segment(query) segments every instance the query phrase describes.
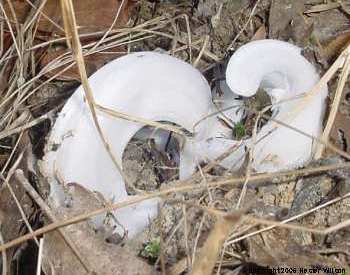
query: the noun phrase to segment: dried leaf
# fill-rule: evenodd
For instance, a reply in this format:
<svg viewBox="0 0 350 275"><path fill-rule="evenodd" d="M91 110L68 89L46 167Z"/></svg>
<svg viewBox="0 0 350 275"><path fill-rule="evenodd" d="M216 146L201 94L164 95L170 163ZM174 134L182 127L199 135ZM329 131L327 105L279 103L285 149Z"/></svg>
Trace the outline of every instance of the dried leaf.
<svg viewBox="0 0 350 275"><path fill-rule="evenodd" d="M14 202L14 200L8 188L5 187L0 190L0 215L1 229L4 240L6 242L15 238L26 230L23 226L23 221L20 213L17 206ZM18 198L21 205L28 205L28 207L25 207L24 210L27 217L30 217L33 213L34 209L29 206L32 205L29 197L26 194L24 189L18 184L16 180L10 180L9 184L11 185L17 198ZM7 255L9 259L12 259L14 254L16 250L22 247L14 248L7 249ZM11 260L8 263L8 270L11 270Z"/></svg>
<svg viewBox="0 0 350 275"><path fill-rule="evenodd" d="M311 8L304 12L306 14L317 13L326 11L338 8L341 6L341 5L342 4L334 2L336 3L331 3L325 4L315 5L311 7Z"/></svg>
<svg viewBox="0 0 350 275"><path fill-rule="evenodd" d="M74 1L75 14L77 19L77 23L79 27L79 34L89 33L103 30L106 31L113 22L120 6L124 2L121 0L116 1L102 0L89 0L85 1ZM50 35L53 33L63 33L61 29L57 27L63 25L59 2L58 0L49 0L45 6L43 12L46 16L50 18L51 22L43 16L40 17L38 29ZM114 47L116 48L109 49L107 54L100 53L96 53L86 56L85 59L88 76L95 72L109 61L118 57L125 51L125 47ZM126 0L124 3L115 25L115 27L124 26L127 22L129 18L130 10L134 2L131 0ZM68 50L64 49L57 50L53 48L48 50L40 61L40 67L44 67L63 54L68 53ZM68 81L73 80L81 80L76 65L61 74L55 79ZM65 65L59 68L49 71L46 75L46 77L52 77L69 65ZM57 25L56 27L52 22L55 22Z"/></svg>
<svg viewBox="0 0 350 275"><path fill-rule="evenodd" d="M323 257L296 244L286 236L287 232L288 231L279 229L280 230L273 230L268 233L264 233L262 237L254 237L248 240L250 251L254 253L254 255L249 257L249 262L257 264L257 265L271 268L275 267L284 266L292 268L297 268L298 271L300 267L309 267L324 264L331 266L336 265L336 263L330 259Z"/></svg>
<svg viewBox="0 0 350 275"><path fill-rule="evenodd" d="M64 232L73 239L80 252L89 262L91 267L93 267L96 274L153 274L152 267L137 256L137 250L133 247L131 243L126 242L124 246L119 246L108 244L102 231L97 235L88 222L82 222L64 228ZM58 233L59 232L53 232L45 235L44 256L52 260L58 274L74 275L75 274L86 274L80 263ZM68 183L67 188L69 193L74 199L71 207L61 207L54 209L56 218L61 219L74 216L91 211L101 207L102 203L94 192L89 191L82 186L76 183ZM44 270L50 270L50 267L44 266Z"/></svg>
<svg viewBox="0 0 350 275"><path fill-rule="evenodd" d="M178 262L172 267L168 270L167 269L167 274L172 275L177 275L182 274L186 271L187 265L187 258L185 257Z"/></svg>
<svg viewBox="0 0 350 275"><path fill-rule="evenodd" d="M339 35L332 39L329 43L324 46L322 53L324 58L325 58L328 60L334 57L339 55L344 48L350 43L350 32L346 32Z"/></svg>
<svg viewBox="0 0 350 275"><path fill-rule="evenodd" d="M79 33L82 34L106 30L110 27L116 15L122 1L120 0L115 1L105 0L74 0L74 8L76 12L77 22L79 29ZM59 0L48 0L43 9L39 19L38 28L39 31L47 33L57 33L63 35L63 24ZM12 4L14 8L17 18L20 23L24 22L28 13L32 6L25 0L12 0ZM134 0L127 0L122 8L117 22L116 27L124 26L129 19L129 13L134 4ZM4 3L5 10L12 21L13 19L8 4Z"/></svg>
<svg viewBox="0 0 350 275"><path fill-rule="evenodd" d="M209 235L207 240L203 246L195 262L192 270L191 275L211 275L214 268L222 246L225 240L228 236L233 228L234 225L237 224L241 217L242 212L236 212L234 213L220 218L219 216L213 229Z"/></svg>
<svg viewBox="0 0 350 275"><path fill-rule="evenodd" d="M126 50L122 47L116 47L109 50L108 53L96 53L89 55L85 56L84 59L86 64L86 68L88 76L89 76L110 61L122 55ZM42 68L46 66L60 56L70 51L63 49L55 50L51 50L53 49L47 51L43 57L40 62L40 67ZM80 77L76 65L75 65L64 72L60 75L56 77L56 79L65 81L69 81L73 80L80 81ZM60 71L68 65L65 65L61 67L50 71L45 74L46 77L51 77L55 75Z"/></svg>
<svg viewBox="0 0 350 275"><path fill-rule="evenodd" d="M261 40L266 38L267 36L267 31L265 25L261 25L263 26L260 26L251 39L251 41L257 40Z"/></svg>

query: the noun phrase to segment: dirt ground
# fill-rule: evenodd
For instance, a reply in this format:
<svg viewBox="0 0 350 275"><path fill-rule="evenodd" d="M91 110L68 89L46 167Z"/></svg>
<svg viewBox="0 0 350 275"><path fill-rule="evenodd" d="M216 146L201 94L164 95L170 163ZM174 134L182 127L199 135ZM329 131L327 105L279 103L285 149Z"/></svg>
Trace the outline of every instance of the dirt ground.
<svg viewBox="0 0 350 275"><path fill-rule="evenodd" d="M269 175L252 174L253 179L247 186L241 210L237 211L245 176L244 171L231 171L210 163L200 163L200 169L187 181L179 181L179 153L182 141L169 134L169 145L164 151L157 148L152 137L146 140L134 137L123 153L123 168L129 183L127 190L129 195L135 195L139 191L149 194L173 188L175 191L163 196L158 215L142 233L130 240L126 232L117 234L109 224L102 228L94 228L93 222L102 216L80 220L49 233L40 234L35 238L2 249L1 266L3 274L36 274L40 239L45 239L41 274L267 274L350 274L350 169L338 169L347 164L350 151L350 81L346 77L335 119L330 134L330 143L345 153L341 156L328 148L322 158L294 171ZM76 0L74 4L83 47L87 73L90 75L110 61L129 52L154 51L168 53L193 65L201 71L212 88L213 98L220 99L221 84L225 77L225 68L230 57L239 47L253 40L277 39L289 42L303 48L302 53L316 68L320 75L325 74L350 41L350 1L286 0L158 0L122 1ZM83 215L110 204L98 195L76 183L65 184L66 199L64 206L56 207L49 199L50 183L41 173L39 166L45 152L45 143L59 111L80 84L80 77L71 52L65 41L64 26L58 1L24 1L14 0L1 3L0 48L0 243L4 244L52 223ZM328 82L327 115L331 114L342 69ZM251 126L257 116L251 116L242 121L246 129L240 138L247 138L251 133ZM194 187L183 191L178 190L189 184ZM253 97L254 107L262 103ZM117 20L113 22L120 6L120 13ZM221 182L239 180L234 184ZM218 183L208 187L207 182ZM109 213L108 217L113 220L113 214Z"/></svg>

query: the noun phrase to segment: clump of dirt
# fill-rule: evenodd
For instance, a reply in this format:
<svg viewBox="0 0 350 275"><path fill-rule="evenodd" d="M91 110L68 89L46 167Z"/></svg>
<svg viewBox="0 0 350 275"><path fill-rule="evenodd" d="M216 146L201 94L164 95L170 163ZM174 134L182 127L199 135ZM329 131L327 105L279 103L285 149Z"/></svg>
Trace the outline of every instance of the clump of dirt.
<svg viewBox="0 0 350 275"><path fill-rule="evenodd" d="M162 183L178 179L179 173L179 167L174 158L174 156L165 151L162 151L157 148L154 140L152 139L142 140L132 139L128 144L123 154L123 170L127 179L126 189L129 195L135 195L135 190L152 191L159 189ZM179 154L178 151L173 154Z"/></svg>
<svg viewBox="0 0 350 275"><path fill-rule="evenodd" d="M272 106L271 98L263 89L259 89L255 95L251 97L243 99L244 105L244 112L242 124L244 125L244 130L246 137L251 137L253 133L255 127L256 121L258 118L258 113L264 110L265 107ZM257 132L268 122L268 118L272 116L272 112L270 107L270 109L266 110L260 118L257 125Z"/></svg>

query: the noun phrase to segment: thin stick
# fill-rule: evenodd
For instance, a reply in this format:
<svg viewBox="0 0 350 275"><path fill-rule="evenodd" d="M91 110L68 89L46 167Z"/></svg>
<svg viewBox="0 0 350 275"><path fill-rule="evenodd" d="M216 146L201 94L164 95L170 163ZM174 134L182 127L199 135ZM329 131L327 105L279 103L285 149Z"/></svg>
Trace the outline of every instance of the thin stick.
<svg viewBox="0 0 350 275"><path fill-rule="evenodd" d="M4 23L2 20L0 23L0 56L4 55L3 54L4 46Z"/></svg>
<svg viewBox="0 0 350 275"><path fill-rule="evenodd" d="M350 219L339 223L330 227L326 229L317 229L304 226L301 226L297 224L286 224L286 220L290 221L290 219L285 220L281 222L282 221L274 221L261 218L257 218L243 213L242 218L242 224L246 220L251 221L259 225L267 225L272 226L267 228L271 229L274 227L278 227L312 233L321 235L325 235L329 234L333 232L349 226L350 224ZM208 213L217 217L217 218L224 217L228 213L223 211L200 205L191 203L184 203L180 201L178 202L181 203L192 206L197 207ZM304 216L309 214L321 208L318 206L310 211L291 217L294 219L299 218L301 214ZM343 196L336 199L329 202L336 203L339 199L341 200L350 197L350 193L348 193ZM326 205L322 205L321 204L322 208L329 205L329 203Z"/></svg>
<svg viewBox="0 0 350 275"><path fill-rule="evenodd" d="M269 110L271 106L267 106L260 112L259 112L254 125L252 136L252 143L250 147L249 148L248 162L246 170L246 179L243 185L243 187L238 200L236 207L236 209L239 209L240 205L240 204L243 200L246 194L247 189L247 185L252 171L253 155L255 147L257 140L257 134L258 124L262 115Z"/></svg>
<svg viewBox="0 0 350 275"><path fill-rule="evenodd" d="M187 43L188 41L189 57L189 61L192 62L192 47L190 46L192 43L192 37L190 25L189 18L187 14L185 12L182 16L184 19L186 23L187 34L188 38ZM205 52L205 48L203 52L204 54Z"/></svg>
<svg viewBox="0 0 350 275"><path fill-rule="evenodd" d="M209 42L209 35L206 35L204 41L202 48L200 51L198 56L194 62L193 65L196 68L197 67L199 62L201 59L203 55L205 50L206 50L208 42Z"/></svg>
<svg viewBox="0 0 350 275"><path fill-rule="evenodd" d="M51 222L58 222L58 220L55 216L51 210L40 196L28 181L24 175L22 170L18 169L15 173L15 177L21 184L31 197L39 206L44 212ZM84 258L79 251L79 250L75 244L65 232L63 228L59 228L58 231L65 242L75 255L86 271L89 273L92 271L89 264Z"/></svg>
<svg viewBox="0 0 350 275"><path fill-rule="evenodd" d="M163 16L148 21L144 23L133 28L127 28L119 30L112 31L110 32L115 32L118 34L111 37L107 37L104 42L105 43L108 41L128 35L126 38L122 38L118 41L114 42L113 41L108 45L99 47L98 50L92 52L88 50L84 52L84 56L97 52L107 48L113 47L124 44L129 44L134 41L130 41L129 36L129 32L141 32L133 36L141 36L145 33L156 33L160 35L171 38L174 37L165 33L153 31L156 29L158 29L167 24L172 20L182 16L178 16L170 20L161 21L167 19ZM49 71L56 69L72 61L70 56L67 60L68 52L60 57L56 58L42 69L37 75L16 89L0 103L0 108L6 104L17 94L27 86L28 86L43 75ZM21 100L21 103L33 94L40 87L37 87L27 95ZM218 58L214 56L209 52L205 51L204 53L206 56L215 60L218 60ZM96 42L94 42L83 46L84 49L88 49L94 46ZM149 26L153 24L157 24L157 26L151 28L151 30L147 30L141 29ZM58 58L63 59L63 56L65 56L65 62L59 62ZM200 49L194 45L190 46L200 51ZM62 72L67 70L69 68L64 68ZM140 39L145 39L148 37L144 37ZM50 41L52 42L45 44L47 45L54 41ZM58 76L61 72L55 75ZM51 77L50 80L54 78L56 77ZM181 41L181 43L187 43L182 41ZM73 64L68 65L72 66ZM126 41L122 43L122 41Z"/></svg>
<svg viewBox="0 0 350 275"><path fill-rule="evenodd" d="M16 134L33 127L34 126L51 117L53 113L58 109L56 108L54 108L54 109L43 115L35 119L30 122L23 125L9 130L5 130L1 132L0 133L0 140L9 136Z"/></svg>
<svg viewBox="0 0 350 275"><path fill-rule="evenodd" d="M123 1L119 4L119 7L112 23L108 30L107 30L103 36L91 49L91 51L94 51L104 40L110 33L114 27L120 15L122 9L126 1L125 0L121 0ZM120 1L116 2L119 3L119 2Z"/></svg>
<svg viewBox="0 0 350 275"><path fill-rule="evenodd" d="M171 187L158 192L151 193L141 196L131 198L125 201L113 204L107 207L99 208L88 213L84 213L62 221L52 223L33 232L33 234L26 234L0 246L0 251L2 251L31 239L36 236L55 230L62 227L77 223L106 212L118 209L150 199L165 196L177 192L186 192L191 190L207 188L207 185L211 187L217 187L225 185L236 185L244 182L246 178L234 178L215 182L211 182L206 185L200 184L188 184L175 187ZM250 179L250 183L256 183L261 182L278 177L284 177L292 175L294 176L315 174L316 173L340 169L350 168L350 163L340 163L342 164L329 165L311 168L299 169L301 170L287 172L273 173L258 175L252 175Z"/></svg>
<svg viewBox="0 0 350 275"><path fill-rule="evenodd" d="M2 254L2 275L7 275L7 257L5 249L1 254ZM2 245L4 244L4 240L1 230L1 223L0 226L0 244Z"/></svg>
<svg viewBox="0 0 350 275"><path fill-rule="evenodd" d="M16 143L12 150L12 151L5 164L1 170L0 174L4 174L7 168L10 164L15 153L17 148L18 147L23 136L24 131L23 133L22 131L17 139Z"/></svg>
<svg viewBox="0 0 350 275"><path fill-rule="evenodd" d="M39 242L38 260L37 263L37 270L36 275L41 275L41 269L43 254L44 237L42 237Z"/></svg>
<svg viewBox="0 0 350 275"><path fill-rule="evenodd" d="M50 18L50 17L45 14L42 10L45 5L47 1L48 0L43 0L39 7L36 7L31 1L27 0L24 0L35 10L35 14L33 15L28 23L25 28L24 31L26 31L28 27L32 24L39 14L45 18L47 20L54 26L63 32L64 32L64 29ZM26 50L27 52L27 49Z"/></svg>
<svg viewBox="0 0 350 275"><path fill-rule="evenodd" d="M343 91L350 71L350 55L348 54L340 76L332 105L332 107L323 133L321 139L322 140L327 143L329 139L329 136L337 115L342 96ZM317 159L321 158L325 148L324 144L320 146L318 146L318 149L315 155L316 160Z"/></svg>
<svg viewBox="0 0 350 275"><path fill-rule="evenodd" d="M350 219L347 220L340 223L330 227L324 231L324 234L328 234L339 230L343 228L348 227L350 226Z"/></svg>
<svg viewBox="0 0 350 275"><path fill-rule="evenodd" d="M9 182L13 175L16 169L20 163L23 157L23 152L22 152L17 159L14 164L11 168L6 178L3 177L2 173L0 173L0 177L4 182L4 183L9 190L11 195L13 198L22 218L29 232L28 234L31 235L37 245L39 246L39 242L37 238L38 237L34 235L34 232L30 224L22 207L12 187L9 183ZM48 258L48 263L52 264L50 260Z"/></svg>
<svg viewBox="0 0 350 275"><path fill-rule="evenodd" d="M198 229L195 240L193 247L192 256L192 264L191 262L192 266L194 262L196 257L196 252L199 240L199 238L202 232L201 233L204 223L204 222L206 218L206 214L204 213L203 213Z"/></svg>
<svg viewBox="0 0 350 275"><path fill-rule="evenodd" d="M314 140L320 144L324 145L327 148L345 158L349 160L350 160L350 154L346 152L339 149L328 141L329 142L326 142L323 140L319 138L309 134L297 128L279 120L275 119L270 116L263 114L262 117L268 120L270 120L280 125L295 131L305 136L310 138L310 139ZM246 107L243 107L253 113L259 113L255 111Z"/></svg>
<svg viewBox="0 0 350 275"><path fill-rule="evenodd" d="M7 24L10 31L11 36L16 50L17 52L20 63L22 63L22 56L18 46L18 44L12 28L7 15L5 11L1 0L0 3L0 8L5 17L5 20ZM10 7L12 6L11 3L12 2L8 2Z"/></svg>
<svg viewBox="0 0 350 275"><path fill-rule="evenodd" d="M36 237L33 233L35 233L34 232L30 224L22 207L12 187L9 183L9 182L22 159L23 157L23 152L22 152L17 159L14 164L11 168L6 178L3 177L2 173L0 173L0 177L4 182L5 185L8 189L20 213L21 217L23 220L27 228L30 233L29 234L33 236L33 238L37 245L39 245L38 239Z"/></svg>
<svg viewBox="0 0 350 275"><path fill-rule="evenodd" d="M268 220L266 219L261 218L257 218L247 214L242 214L243 221L242 222L243 224L244 219L250 221L251 221L259 225L273 225L279 227L285 228L307 232L319 234L328 234L326 233L330 229L324 230L318 229L301 226L297 224L286 224L279 221ZM210 214L219 218L224 216L227 215L227 212L209 207L189 202L184 202L180 201L178 202L187 205L196 207ZM349 223L349 220L346 221L341 223L337 225L339 228L343 228L345 223L345 225ZM346 195L345 196L345 197L350 195L350 193Z"/></svg>
<svg viewBox="0 0 350 275"><path fill-rule="evenodd" d="M187 266L188 270L191 270L192 266L191 256L190 253L188 239L188 229L187 214L186 205L184 204L183 203L182 208L184 220L184 228L185 246L186 256L187 262ZM185 201L185 199L183 196L183 201Z"/></svg>
<svg viewBox="0 0 350 275"><path fill-rule="evenodd" d="M329 142L326 142L319 138L303 131L280 120L274 118L265 114L261 114L261 118L262 117L275 123L292 130L297 132L323 145L327 148L345 158L346 159L350 160L350 154L346 152L339 149L328 141ZM208 115L204 117L195 124L194 129L200 123L201 123L208 118L215 115L231 109L235 107L237 107L237 105L233 105L219 110ZM259 114L259 112L250 108L246 106L242 106L247 110L255 114ZM287 101L296 99L298 98L293 98L282 102L277 103L279 104L283 103ZM275 106L278 104L274 104L267 107ZM308 95L303 95L306 96Z"/></svg>
<svg viewBox="0 0 350 275"><path fill-rule="evenodd" d="M248 19L243 27L237 34L233 40L230 44L227 49L227 51L233 50L233 47L235 43L240 36L245 30L250 22L252 18L255 13L255 11L259 4L260 0L258 0L255 4L250 14L249 15Z"/></svg>
<svg viewBox="0 0 350 275"><path fill-rule="evenodd" d="M309 210L297 215L291 217L280 222L279 221L279 225L287 223L308 215L318 210L340 201L346 198L350 197L350 193L347 194L341 197L338 197L321 205L315 207ZM277 225L275 224L264 228L247 234L240 237L234 239L230 241L226 242L226 245L231 245L236 242L241 241L247 238L270 230L277 227ZM326 234L330 233L327 231L330 229L325 229L322 233L322 234ZM334 230L335 226L333 226L329 228L333 230ZM341 224L341 226L344 226L344 224ZM346 224L345 224L346 227L348 225ZM339 228L337 227L337 229L341 229Z"/></svg>
<svg viewBox="0 0 350 275"><path fill-rule="evenodd" d="M344 63L344 57L346 62L350 52L350 44L339 56L318 82L313 86L311 90L305 93L304 97L301 102L297 105L290 111L283 116L277 124L281 124L292 129L296 129L298 132L302 133L307 136L311 137L315 140L319 142L319 143L316 149L316 157L319 158L321 154L321 151L323 151L322 147L327 146L328 142L323 139L313 137L295 128L290 126L286 123L280 121L284 121L296 114L306 106L306 104L310 102L322 89L329 81L337 71L339 68L343 67ZM345 152L338 150L339 154L349 159L349 155ZM332 121L329 125L333 124ZM276 123L277 121L272 120ZM277 125L275 129L279 126ZM349 71L349 68L346 69ZM333 145L333 149L335 148ZM330 127L332 126L327 126Z"/></svg>

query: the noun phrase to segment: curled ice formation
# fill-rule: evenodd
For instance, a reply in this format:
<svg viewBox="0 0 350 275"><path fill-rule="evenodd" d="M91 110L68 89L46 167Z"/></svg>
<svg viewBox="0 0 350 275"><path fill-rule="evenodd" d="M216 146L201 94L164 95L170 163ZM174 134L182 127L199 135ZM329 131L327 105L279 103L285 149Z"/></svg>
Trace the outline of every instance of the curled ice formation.
<svg viewBox="0 0 350 275"><path fill-rule="evenodd" d="M314 67L301 54L301 49L291 44L276 40L259 40L247 44L238 49L231 58L227 66L226 77L227 84L234 93L245 97L249 97L255 94L260 87L270 95L272 103L276 105L272 108L274 119L279 120L310 135L318 137L321 133L325 99L328 91L326 87L304 105L301 95L308 92L318 81L319 77ZM311 159L314 153L313 139L284 126L279 126L270 120L258 133L253 154L253 168L259 172L269 172L299 167ZM248 144L252 141L248 140Z"/></svg>
<svg viewBox="0 0 350 275"><path fill-rule="evenodd" d="M237 146L237 150L219 164L227 168L239 168L244 161L245 149L241 142L232 139L232 130L221 123L216 115L203 119L210 113L218 111L213 103L209 86L204 77L192 66L176 58L163 54L152 52L138 52L119 58L107 64L89 78L89 82L94 94L95 101L100 105L119 112L153 121L168 121L196 134L186 141L180 153L180 178L184 179L192 174L197 164L203 160L213 160L232 147ZM319 78L314 68L301 54L299 48L284 42L272 40L263 40L250 43L240 48L231 58L227 68L226 77L228 86L235 93L225 92L224 102L218 107L224 109L232 105L243 105L234 95L253 96L259 87L265 89L274 103L273 117L311 135L318 136L321 131L324 100L327 94L326 88L303 107L303 98L289 100L310 90ZM58 172L64 183L77 182L88 190L100 192L108 202L120 202L128 198L124 181L106 151L96 129L84 96L83 88L79 87L61 111L47 142L47 151L41 166L51 185L51 197L57 203L62 203L62 186L56 180L55 173ZM259 172L283 170L299 166L311 159L313 152L312 140L293 130L269 121L259 132L253 154L253 168ZM142 138L152 134L152 130L140 132L144 125L142 124L114 118L105 113L98 112L99 122L113 153L121 164L124 150L131 138L137 135ZM115 211L115 216L131 237L140 232L157 213L157 198ZM241 119L241 114L235 108L220 113L235 123ZM155 135L157 144L160 148L164 147L167 131L160 130ZM301 106L300 110L288 117L289 112ZM244 145L251 146L252 140L243 140ZM99 216L97 223L102 223Z"/></svg>
<svg viewBox="0 0 350 275"><path fill-rule="evenodd" d="M95 101L102 106L131 115L155 121L169 121L191 131L195 123L208 114L211 104L211 92L208 84L204 77L192 66L176 58L163 54L151 52L138 52L117 59L109 63L100 69L89 78L90 85L94 93ZM51 182L55 182L54 172L58 170L65 183L76 182L92 191L97 191L103 195L106 200L117 202L123 201L128 197L125 186L121 176L113 164L103 145L94 125L89 109L85 101L83 88L79 87L63 108L52 130L47 145L48 151L44 158L43 169ZM99 122L113 152L120 163L124 149L130 140L144 125L137 123L111 117L106 114L99 113ZM115 215L118 220L128 231L129 236L136 234L148 224L150 218L155 216L157 212L157 200L149 200L131 207L124 208L116 211ZM185 174L192 174L195 163L193 149L191 142L187 142L180 156L180 169ZM59 184L51 184L51 196L56 202L59 198ZM195 136L194 140L202 140L205 136L204 126L200 126Z"/></svg>

